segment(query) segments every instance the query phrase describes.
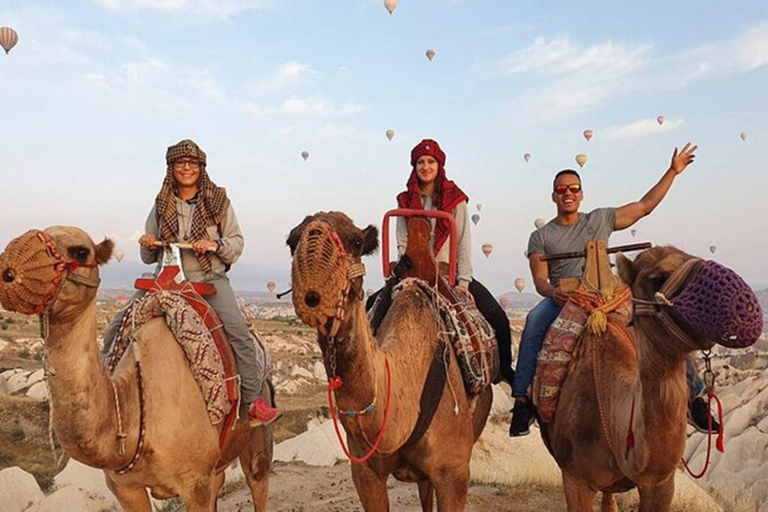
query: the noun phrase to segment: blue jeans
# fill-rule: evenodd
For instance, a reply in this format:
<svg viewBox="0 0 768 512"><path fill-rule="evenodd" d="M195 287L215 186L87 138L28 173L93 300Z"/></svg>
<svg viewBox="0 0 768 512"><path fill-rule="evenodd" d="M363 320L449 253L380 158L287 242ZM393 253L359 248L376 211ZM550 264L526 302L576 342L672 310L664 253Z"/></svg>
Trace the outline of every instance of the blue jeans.
<svg viewBox="0 0 768 512"><path fill-rule="evenodd" d="M549 298L545 298L541 301L528 313L523 333L521 338L517 360L517 365L511 393L515 396L525 396L533 381L537 364L537 356L542 347L544 339L549 328L559 314L562 308Z"/></svg>
<svg viewBox="0 0 768 512"><path fill-rule="evenodd" d="M693 364L691 359L686 359L686 377L690 395L690 401L692 401L703 391L704 387L704 383L702 379L697 375Z"/></svg>

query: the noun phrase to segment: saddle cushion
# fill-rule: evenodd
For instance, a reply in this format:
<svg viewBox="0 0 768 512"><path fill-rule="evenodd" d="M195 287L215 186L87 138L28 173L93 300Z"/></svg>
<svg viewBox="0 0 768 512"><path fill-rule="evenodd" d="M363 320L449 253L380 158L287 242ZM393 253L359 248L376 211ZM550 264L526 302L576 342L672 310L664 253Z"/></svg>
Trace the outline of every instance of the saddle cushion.
<svg viewBox="0 0 768 512"><path fill-rule="evenodd" d="M221 422L230 410L231 403L227 396L226 385L227 379L222 358L215 344L213 337L200 316L179 294L165 291L150 291L143 297L135 301L130 305L123 318L111 352L107 360L108 371L113 372L118 363L135 337L137 331L150 320L157 317L164 317L169 328L183 349L194 377L203 395L211 423L215 425Z"/></svg>
<svg viewBox="0 0 768 512"><path fill-rule="evenodd" d="M627 333L627 325L631 317L631 295L625 293L626 287L622 286L614 294L612 300L606 301L597 293L586 294L574 292L553 323L548 330L538 357L536 372L532 388L532 397L540 418L543 422L549 422L553 418L558 404L560 391L571 368L579 359L573 355L581 343L584 330L588 324L599 324L599 322L589 322L590 318L598 318L600 313L605 314L605 322ZM600 336L608 342L611 338Z"/></svg>
<svg viewBox="0 0 768 512"><path fill-rule="evenodd" d="M453 305L434 288L429 286L426 282L415 278L408 278L397 284L394 290L395 297L402 289L412 289L415 285L429 297L437 310L442 321L443 327L441 334L447 338L443 340L453 348L457 358L467 392L472 396L479 394L483 389L492 383L499 370L499 356L494 331L478 310L472 305L463 302L457 305ZM463 308L466 316L472 324L473 329L476 334L475 339L470 336L468 327L460 320L457 308Z"/></svg>

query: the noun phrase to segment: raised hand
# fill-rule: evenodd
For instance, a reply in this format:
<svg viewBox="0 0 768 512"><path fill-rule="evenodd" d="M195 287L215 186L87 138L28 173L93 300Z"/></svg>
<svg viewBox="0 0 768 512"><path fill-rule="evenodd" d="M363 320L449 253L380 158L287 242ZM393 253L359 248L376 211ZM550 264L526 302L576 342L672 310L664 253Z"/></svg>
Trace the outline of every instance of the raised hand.
<svg viewBox="0 0 768 512"><path fill-rule="evenodd" d="M690 163L694 162L695 152L699 146L693 145L693 147L689 141L678 153L678 148L675 148L672 157L670 168L672 170L678 175L682 173Z"/></svg>

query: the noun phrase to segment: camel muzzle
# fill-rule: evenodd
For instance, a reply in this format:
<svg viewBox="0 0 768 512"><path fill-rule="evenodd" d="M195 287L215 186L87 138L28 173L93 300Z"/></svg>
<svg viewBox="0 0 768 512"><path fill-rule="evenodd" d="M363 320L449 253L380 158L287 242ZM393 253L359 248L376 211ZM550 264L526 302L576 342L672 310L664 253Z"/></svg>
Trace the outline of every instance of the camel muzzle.
<svg viewBox="0 0 768 512"><path fill-rule="evenodd" d="M748 284L734 271L714 261L699 261L692 270L692 275L685 286L678 294L671 297L672 309L699 333L704 338L730 348L745 348L755 343L761 335L763 326L763 314L759 300Z"/></svg>
<svg viewBox="0 0 768 512"><path fill-rule="evenodd" d="M0 303L5 309L26 314L36 314L41 312L54 295L63 277L66 264L64 259L59 253L52 239L43 231L31 230L10 242L0 257Z"/></svg>
<svg viewBox="0 0 768 512"><path fill-rule="evenodd" d="M351 262L337 234L329 224L323 221L313 221L305 228L294 254L292 269L293 303L297 315L308 325L323 330L330 319L338 318L349 288L348 274Z"/></svg>

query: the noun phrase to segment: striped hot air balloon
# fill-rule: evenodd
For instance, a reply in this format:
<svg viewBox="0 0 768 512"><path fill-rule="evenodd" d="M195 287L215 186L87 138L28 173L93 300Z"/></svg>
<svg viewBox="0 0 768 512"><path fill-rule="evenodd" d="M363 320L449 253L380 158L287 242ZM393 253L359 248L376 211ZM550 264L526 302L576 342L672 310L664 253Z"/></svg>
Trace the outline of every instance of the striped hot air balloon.
<svg viewBox="0 0 768 512"><path fill-rule="evenodd" d="M0 27L0 45L4 50L7 55L13 47L17 44L18 40L18 35L15 30L9 27Z"/></svg>

